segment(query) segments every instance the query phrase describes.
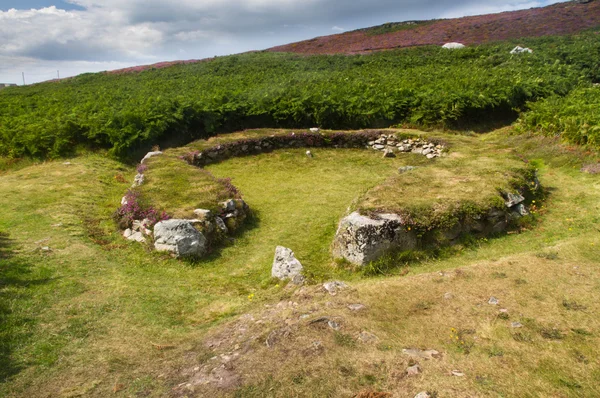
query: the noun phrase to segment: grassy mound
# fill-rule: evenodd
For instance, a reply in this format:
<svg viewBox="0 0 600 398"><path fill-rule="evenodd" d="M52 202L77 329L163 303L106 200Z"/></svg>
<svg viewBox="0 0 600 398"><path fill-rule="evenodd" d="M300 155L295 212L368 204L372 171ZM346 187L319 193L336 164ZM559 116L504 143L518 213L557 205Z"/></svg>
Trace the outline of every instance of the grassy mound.
<svg viewBox="0 0 600 398"><path fill-rule="evenodd" d="M492 208L504 208L504 201L500 193L509 192L528 187L535 169L505 149L491 148L467 136L443 134L426 134L429 139L441 140L449 146L449 155L434 162L415 163L418 167L411 171L395 175L362 196L354 205L356 209L365 214L372 212L382 213L386 212L406 215L416 225L426 229L430 229L458 217L483 213Z"/></svg>
<svg viewBox="0 0 600 398"><path fill-rule="evenodd" d="M173 218L180 218L189 219L194 218L193 210L198 209L207 209L217 213L220 201L236 197L236 192L232 192L225 180L220 180L206 171L190 165L167 151L164 155L152 157L144 162L147 168L144 172L144 183L136 189L141 195L147 205L166 212Z"/></svg>

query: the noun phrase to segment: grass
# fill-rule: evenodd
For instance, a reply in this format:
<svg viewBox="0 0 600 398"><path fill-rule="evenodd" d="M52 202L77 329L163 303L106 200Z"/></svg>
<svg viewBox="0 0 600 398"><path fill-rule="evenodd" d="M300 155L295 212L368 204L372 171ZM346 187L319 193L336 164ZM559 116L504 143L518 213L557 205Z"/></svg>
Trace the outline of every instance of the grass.
<svg viewBox="0 0 600 398"><path fill-rule="evenodd" d="M193 210L198 209L204 209L217 210L219 201L231 198L230 194L220 182L212 174L188 164L184 161L169 153L164 155L153 157L146 161L148 168L144 173L145 178L144 183L138 189L146 203L162 211L167 211L174 218L194 218Z"/></svg>
<svg viewBox="0 0 600 398"><path fill-rule="evenodd" d="M207 167L217 177L233 176L245 199L257 212L257 222L214 256L198 263L181 262L123 241L110 217L135 174L135 169L94 153L63 161L7 166L0 178L0 332L0 395L10 397L31 396L162 396L179 393L171 389L214 367L213 355L241 353L230 367L242 379L223 390L210 383L197 386L191 396L350 396L367 391L383 391L411 397L420 391L437 391L440 396L598 396L600 324L593 314L599 312L600 177L580 172L581 164L597 160L575 149L559 146L551 139L512 135L508 129L483 136L459 136L452 138L493 153L525 158L539 168L541 181L551 191L535 225L527 230L463 247L452 256L424 259L407 267L389 269L386 275L368 278L332 267L327 252L337 221L354 199L396 173L396 167L417 161L412 158L383 159L370 151L314 149L314 159L305 158L303 149L283 150L250 158L234 159ZM314 284L297 290L271 281L268 274L275 244L291 246L314 279L344 278L351 287L331 297ZM441 358L417 361L424 371L420 376L408 378L401 375L411 361L401 350L412 347L437 349ZM335 320L341 327L338 332L321 323L308 324L322 315ZM359 341L360 332L373 333L377 340ZM354 312L346 307L361 302L367 308ZM269 349L264 340L274 332L275 342ZM492 295L501 301L496 307L486 303ZM508 309L508 320L498 316L500 307ZM191 194L181 207L196 206ZM452 327L459 333L459 345L450 336ZM461 370L465 377L449 376L451 370ZM511 322L521 322L523 328L511 328Z"/></svg>
<svg viewBox="0 0 600 398"><path fill-rule="evenodd" d="M526 185L527 165L513 153L505 149L492 146L482 146L479 141L467 136L442 134L428 134L428 137L442 139L450 148L449 156L441 158L434 162L419 162L420 167L410 172L395 175L365 194L357 203L357 208L364 212L385 210L394 213L407 213L415 220L426 225L430 224L432 219L451 213L460 208L485 209L503 206L503 201L498 192L515 192L514 185L521 186Z"/></svg>

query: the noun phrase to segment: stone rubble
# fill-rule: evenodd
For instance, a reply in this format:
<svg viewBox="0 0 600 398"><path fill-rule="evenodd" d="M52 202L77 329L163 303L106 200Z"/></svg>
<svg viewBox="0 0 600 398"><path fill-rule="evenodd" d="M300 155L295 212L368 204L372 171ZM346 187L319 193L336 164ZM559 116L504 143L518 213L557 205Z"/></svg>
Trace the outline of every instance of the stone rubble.
<svg viewBox="0 0 600 398"><path fill-rule="evenodd" d="M395 157L395 153L412 153L421 154L425 156L429 159L437 158L442 156L445 147L440 144L428 141L422 138L409 139L399 140L394 134L382 134L378 139L367 143L367 147L379 151L383 151L384 157ZM407 171L414 169L407 166L406 172Z"/></svg>

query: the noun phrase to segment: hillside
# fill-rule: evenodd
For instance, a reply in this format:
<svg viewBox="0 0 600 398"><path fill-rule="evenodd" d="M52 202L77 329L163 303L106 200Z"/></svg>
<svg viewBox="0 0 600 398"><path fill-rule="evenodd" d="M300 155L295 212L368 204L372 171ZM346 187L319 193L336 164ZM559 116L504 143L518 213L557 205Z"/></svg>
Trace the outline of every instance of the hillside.
<svg viewBox="0 0 600 398"><path fill-rule="evenodd" d="M467 45L475 45L492 42L553 35L568 35L600 25L600 0L583 3L569 1L541 8L442 20L390 23L375 27L337 34L270 48L269 51L280 52L291 52L305 54L353 54L392 49L431 45L441 45L448 42L460 42Z"/></svg>

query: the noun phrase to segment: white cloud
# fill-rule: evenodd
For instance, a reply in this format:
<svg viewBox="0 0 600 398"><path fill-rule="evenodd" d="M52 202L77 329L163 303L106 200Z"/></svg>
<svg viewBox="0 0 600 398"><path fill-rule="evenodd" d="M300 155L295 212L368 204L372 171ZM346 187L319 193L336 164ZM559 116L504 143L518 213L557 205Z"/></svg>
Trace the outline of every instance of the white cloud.
<svg viewBox="0 0 600 398"><path fill-rule="evenodd" d="M20 79L20 71L52 75L56 69L70 70L74 73L100 70L117 67L189 58L202 58L260 49L337 32L380 24L384 22L459 16L532 7L557 2L553 0L355 0L302 0L181 0L174 2L159 0L66 0L84 9L65 11L52 6L40 9L0 11L0 82L15 80L15 72Z"/></svg>

